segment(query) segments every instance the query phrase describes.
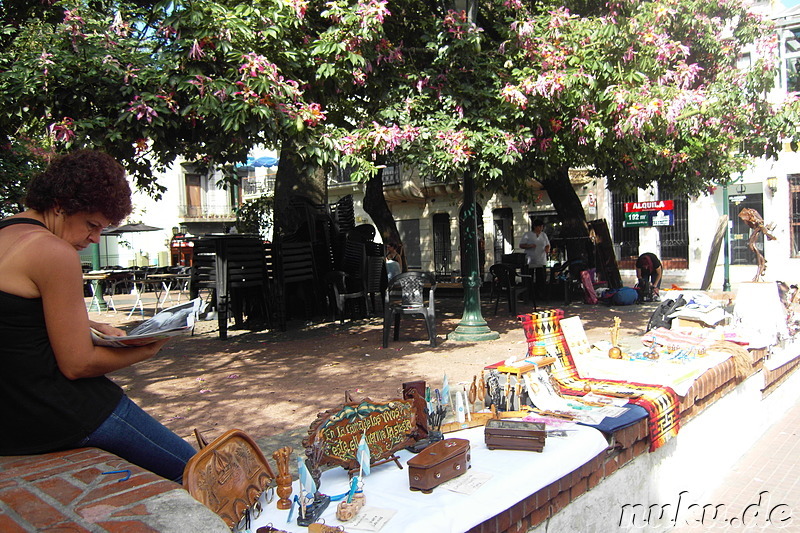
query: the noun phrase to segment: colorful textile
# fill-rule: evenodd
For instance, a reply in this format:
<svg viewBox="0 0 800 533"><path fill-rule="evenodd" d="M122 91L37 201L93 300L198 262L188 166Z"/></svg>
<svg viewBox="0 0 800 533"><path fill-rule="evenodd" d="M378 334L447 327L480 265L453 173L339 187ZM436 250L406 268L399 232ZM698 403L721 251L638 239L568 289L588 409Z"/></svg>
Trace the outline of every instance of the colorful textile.
<svg viewBox="0 0 800 533"><path fill-rule="evenodd" d="M529 353L533 346L544 344L549 355L557 359L550 368L551 374L556 381L562 394L581 396L586 394L585 386L589 385L592 391L599 394L608 393L623 396L631 394L630 403L640 406L647 410L651 452L663 445L667 440L678 433L680 420L679 413L679 397L670 387L617 380L581 378L576 368L560 325L560 320L563 316L563 310L556 309L536 312L518 317L522 324L528 345Z"/></svg>
<svg viewBox="0 0 800 533"><path fill-rule="evenodd" d="M655 348L662 347L671 351L677 351L682 350L687 352L692 355L704 355L709 347L713 345L715 341L710 339L706 339L689 334L675 331L662 327L658 327L646 333L642 339L642 343L646 346Z"/></svg>

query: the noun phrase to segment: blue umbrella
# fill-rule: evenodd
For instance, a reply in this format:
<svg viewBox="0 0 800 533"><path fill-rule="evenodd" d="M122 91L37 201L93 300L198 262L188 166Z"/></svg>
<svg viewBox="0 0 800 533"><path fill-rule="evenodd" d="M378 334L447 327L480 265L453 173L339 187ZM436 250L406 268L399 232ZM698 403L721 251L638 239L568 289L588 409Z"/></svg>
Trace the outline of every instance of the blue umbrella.
<svg viewBox="0 0 800 533"><path fill-rule="evenodd" d="M257 167L272 167L277 165L279 160L277 158L269 156L264 156L256 158L252 161L252 166Z"/></svg>

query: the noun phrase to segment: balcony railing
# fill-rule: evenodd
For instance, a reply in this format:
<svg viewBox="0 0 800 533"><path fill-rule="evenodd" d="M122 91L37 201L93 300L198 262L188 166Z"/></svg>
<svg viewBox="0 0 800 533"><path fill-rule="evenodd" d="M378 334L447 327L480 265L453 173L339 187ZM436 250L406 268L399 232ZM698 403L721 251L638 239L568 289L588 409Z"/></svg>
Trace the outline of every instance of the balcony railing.
<svg viewBox="0 0 800 533"><path fill-rule="evenodd" d="M261 176L251 176L242 179L242 192L244 196L260 196L265 194L274 193L275 189L275 175Z"/></svg>
<svg viewBox="0 0 800 533"><path fill-rule="evenodd" d="M198 219L221 220L229 219L233 221L236 217L233 206L229 205L179 205L179 217L187 219Z"/></svg>

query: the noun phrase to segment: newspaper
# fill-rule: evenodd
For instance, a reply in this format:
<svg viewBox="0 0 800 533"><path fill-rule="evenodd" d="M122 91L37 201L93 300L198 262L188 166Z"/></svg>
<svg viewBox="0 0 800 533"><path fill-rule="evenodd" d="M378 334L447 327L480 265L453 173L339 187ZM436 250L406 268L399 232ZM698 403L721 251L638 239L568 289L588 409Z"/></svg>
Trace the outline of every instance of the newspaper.
<svg viewBox="0 0 800 533"><path fill-rule="evenodd" d="M118 337L104 334L91 327L92 342L96 345L112 347L128 347L145 345L163 339L173 337L178 335L191 333L197 316L201 310L202 302L201 297L190 301L164 310L131 330L127 336Z"/></svg>

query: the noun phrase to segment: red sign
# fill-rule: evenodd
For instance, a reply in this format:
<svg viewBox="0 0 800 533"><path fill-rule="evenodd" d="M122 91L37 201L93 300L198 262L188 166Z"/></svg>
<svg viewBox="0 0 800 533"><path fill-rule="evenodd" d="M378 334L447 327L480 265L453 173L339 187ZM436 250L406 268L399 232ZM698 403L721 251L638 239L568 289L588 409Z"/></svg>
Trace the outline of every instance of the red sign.
<svg viewBox="0 0 800 533"><path fill-rule="evenodd" d="M626 213L646 211L660 211L673 210L673 200L661 200L659 201L629 202L626 202L624 210Z"/></svg>

